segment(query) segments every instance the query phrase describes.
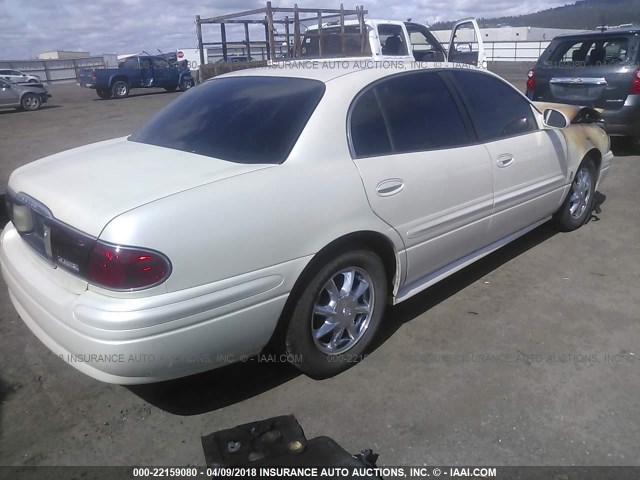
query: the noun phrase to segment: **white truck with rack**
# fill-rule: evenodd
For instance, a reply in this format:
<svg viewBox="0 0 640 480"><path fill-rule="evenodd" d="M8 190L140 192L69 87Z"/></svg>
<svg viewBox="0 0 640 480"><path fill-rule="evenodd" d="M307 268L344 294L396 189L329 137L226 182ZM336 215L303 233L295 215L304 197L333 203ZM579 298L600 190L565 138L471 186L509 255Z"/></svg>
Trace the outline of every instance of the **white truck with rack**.
<svg viewBox="0 0 640 480"><path fill-rule="evenodd" d="M267 1L267 7L209 18L196 17L198 47L202 57L201 64L206 63L203 52L206 48L221 50L222 60L228 60L230 50L241 50L243 55L257 57L255 53L259 48L266 62L292 61L315 59L370 59L376 61L388 61L451 62L468 64L486 68L486 58L481 34L477 21L472 18L463 19L454 25L447 50L437 39L426 25L408 21L365 18L367 11L361 6L353 10L320 8L274 7ZM220 24L220 42L203 42L202 24ZM240 41L227 41L227 28L231 25L244 25L244 39ZM256 41L250 39L250 32L257 25L264 25L264 39ZM459 31L472 29L472 41L456 42Z"/></svg>

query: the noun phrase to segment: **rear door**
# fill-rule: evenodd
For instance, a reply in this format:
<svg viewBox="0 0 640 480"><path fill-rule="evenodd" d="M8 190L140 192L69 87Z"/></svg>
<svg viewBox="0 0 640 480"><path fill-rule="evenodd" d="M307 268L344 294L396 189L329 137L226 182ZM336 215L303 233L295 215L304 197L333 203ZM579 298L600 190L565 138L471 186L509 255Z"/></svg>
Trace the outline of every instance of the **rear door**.
<svg viewBox="0 0 640 480"><path fill-rule="evenodd" d="M448 56L448 61L453 62L469 64L486 68L487 64L483 41L479 26L476 20L471 18L461 20L455 24L452 30L449 43Z"/></svg>
<svg viewBox="0 0 640 480"><path fill-rule="evenodd" d="M529 95L533 100L575 104L611 110L622 108L628 95L631 79L630 65L637 53L637 38L629 35L616 35L609 34L585 37L554 40L536 66L534 79L535 83L533 94Z"/></svg>
<svg viewBox="0 0 640 480"><path fill-rule="evenodd" d="M484 246L486 242L493 197L491 164L487 152L482 145L476 144L467 119L461 112L456 101L439 73L423 70L388 77L363 92L354 102L349 120L352 149L371 207L379 217L396 229L404 241L407 253L408 269L405 284L409 284Z"/></svg>

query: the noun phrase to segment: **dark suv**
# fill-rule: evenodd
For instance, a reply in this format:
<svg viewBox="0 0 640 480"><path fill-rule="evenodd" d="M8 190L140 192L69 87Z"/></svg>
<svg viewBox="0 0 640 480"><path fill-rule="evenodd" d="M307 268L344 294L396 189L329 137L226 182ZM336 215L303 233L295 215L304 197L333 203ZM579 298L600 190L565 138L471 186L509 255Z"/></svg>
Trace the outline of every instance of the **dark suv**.
<svg viewBox="0 0 640 480"><path fill-rule="evenodd" d="M541 55L536 64L528 73L527 88L527 96L536 101L555 102L581 105L604 109L605 129L610 135L627 136L633 137L636 145L640 144L640 27L634 27L559 36L555 38Z"/></svg>

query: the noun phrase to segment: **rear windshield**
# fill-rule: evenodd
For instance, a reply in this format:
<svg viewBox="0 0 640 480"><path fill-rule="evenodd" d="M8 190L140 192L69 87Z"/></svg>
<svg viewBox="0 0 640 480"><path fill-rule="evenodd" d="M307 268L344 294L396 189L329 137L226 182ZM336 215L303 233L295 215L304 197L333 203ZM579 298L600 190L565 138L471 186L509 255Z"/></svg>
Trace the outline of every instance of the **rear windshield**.
<svg viewBox="0 0 640 480"><path fill-rule="evenodd" d="M194 87L173 101L146 124L129 137L130 141L165 147L246 164L281 163L286 159L325 91L324 83L314 80L280 77L237 77L215 79Z"/></svg>
<svg viewBox="0 0 640 480"><path fill-rule="evenodd" d="M550 56L549 61L554 64L563 63L576 63L588 66L619 63L629 61L629 51L630 43L628 37L612 38L589 38L561 41Z"/></svg>
<svg viewBox="0 0 640 480"><path fill-rule="evenodd" d="M320 35L317 30L309 30L305 35L303 39L302 50L302 56L308 58L325 58L338 57L363 56L370 56L371 52L368 38L365 39L363 52L362 38L359 26L346 26L344 36L342 35L340 27L323 28ZM320 51L320 40L321 38L322 51ZM344 39L344 51L343 48L343 37Z"/></svg>

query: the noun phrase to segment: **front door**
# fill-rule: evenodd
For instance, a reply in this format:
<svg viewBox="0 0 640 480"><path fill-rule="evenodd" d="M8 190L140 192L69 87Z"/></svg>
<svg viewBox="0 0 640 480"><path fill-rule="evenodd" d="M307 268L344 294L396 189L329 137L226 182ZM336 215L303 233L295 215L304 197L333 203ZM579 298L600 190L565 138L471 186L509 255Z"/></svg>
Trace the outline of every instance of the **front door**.
<svg viewBox="0 0 640 480"><path fill-rule="evenodd" d="M568 175L564 141L558 131L541 129L530 103L524 96L503 80L484 72L455 70L448 72L465 103L479 137L491 158L494 189L494 203L490 234L491 241L497 241L548 216L559 208Z"/></svg>

